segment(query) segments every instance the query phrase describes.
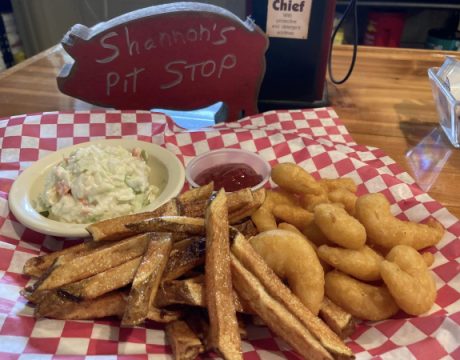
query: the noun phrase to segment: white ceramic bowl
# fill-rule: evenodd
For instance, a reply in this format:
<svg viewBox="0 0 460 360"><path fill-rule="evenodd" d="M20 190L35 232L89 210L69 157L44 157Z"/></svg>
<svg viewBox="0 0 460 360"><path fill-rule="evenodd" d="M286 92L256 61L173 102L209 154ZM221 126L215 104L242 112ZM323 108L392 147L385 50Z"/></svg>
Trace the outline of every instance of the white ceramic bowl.
<svg viewBox="0 0 460 360"><path fill-rule="evenodd" d="M254 169L256 173L262 175L262 181L256 185L252 187L252 190L256 190L262 187L269 179L271 172L271 168L268 162L256 153L240 149L220 149L207 152L200 155L191 160L186 167L185 174L188 183L193 187L201 186L195 182L196 176L206 169L219 165L226 164L235 164L242 163L247 165Z"/></svg>
<svg viewBox="0 0 460 360"><path fill-rule="evenodd" d="M140 148L148 154L148 165L152 169L149 179L152 185L160 186L161 191L158 197L151 203L139 211L152 211L180 193L183 186L185 177L183 166L174 154L160 146L146 142L128 139L108 139L84 143L62 149L46 156L25 169L15 181L12 186L9 195L9 206L11 211L22 224L38 232L54 236L79 238L89 236L86 228L87 224L79 224L65 223L48 219L37 212L33 205L39 194L43 189L47 173L60 161L78 148L97 144L105 146L121 146L131 151L134 148Z"/></svg>

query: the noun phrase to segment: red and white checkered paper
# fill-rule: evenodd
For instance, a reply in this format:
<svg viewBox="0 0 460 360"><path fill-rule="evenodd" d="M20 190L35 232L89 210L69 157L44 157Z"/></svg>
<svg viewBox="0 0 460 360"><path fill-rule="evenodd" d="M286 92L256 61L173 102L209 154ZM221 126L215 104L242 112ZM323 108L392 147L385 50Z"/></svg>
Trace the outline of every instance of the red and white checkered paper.
<svg viewBox="0 0 460 360"><path fill-rule="evenodd" d="M147 359L170 358L171 350L166 342L162 326L151 322L144 327L124 328L114 319L91 321L65 321L33 318L33 309L19 293L30 280L21 274L24 262L31 257L74 244L75 240L45 236L23 227L10 212L8 206L8 193L12 183L19 173L31 163L56 150L74 144L102 138L131 138L161 144L173 152L186 164L196 155L209 150L225 147L242 148L259 153L273 165L279 162L295 161L318 178L352 177L359 185L359 193L383 192L392 204L392 211L400 218L420 222L431 216L441 222L447 231L441 242L429 250L435 254L435 263L432 267L438 290L437 302L428 314L418 317L410 317L403 313L390 320L374 323L361 323L348 342L358 359L460 359L460 353L460 265L460 222L441 205L425 193L414 183L413 179L379 149L356 145L332 109L323 109L269 112L246 118L237 122L189 132L174 125L170 119L161 114L113 111L105 112L49 113L12 117L0 121L0 359ZM249 339L243 342L244 359L266 359L297 358L294 352L268 329L264 327L249 328Z"/></svg>

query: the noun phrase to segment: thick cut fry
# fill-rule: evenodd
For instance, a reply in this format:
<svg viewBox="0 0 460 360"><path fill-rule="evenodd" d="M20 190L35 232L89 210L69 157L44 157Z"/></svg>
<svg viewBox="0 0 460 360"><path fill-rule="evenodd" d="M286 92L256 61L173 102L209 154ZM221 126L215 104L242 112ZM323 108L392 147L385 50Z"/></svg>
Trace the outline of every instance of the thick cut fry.
<svg viewBox="0 0 460 360"><path fill-rule="evenodd" d="M26 262L23 268L23 274L34 277L40 277L53 263L58 257L65 255L67 260L71 260L72 257L76 258L77 257L85 255L98 248L110 246L110 244L106 244L98 242L89 241L62 250L39 256L31 258Z"/></svg>
<svg viewBox="0 0 460 360"><path fill-rule="evenodd" d="M267 208L263 206L256 211L252 214L251 218L257 229L260 232L277 229L277 225L276 220L270 209Z"/></svg>
<svg viewBox="0 0 460 360"><path fill-rule="evenodd" d="M250 239L251 244L255 250L267 263L279 277L286 280L290 289L298 296L302 303L316 315L319 311L324 295L324 272L314 249L305 239L304 237L289 231L281 230L272 230L261 233Z"/></svg>
<svg viewBox="0 0 460 360"><path fill-rule="evenodd" d="M94 299L104 294L123 287L131 283L135 275L142 258L141 256L140 256L120 265L109 269L86 279L81 280L77 282L65 285L59 289L63 293L67 294L77 299Z"/></svg>
<svg viewBox="0 0 460 360"><path fill-rule="evenodd" d="M204 263L205 259L206 238L202 236L198 236L183 240L174 244L164 271L162 281L173 280L183 275L197 266Z"/></svg>
<svg viewBox="0 0 460 360"><path fill-rule="evenodd" d="M227 204L229 213L233 212L237 213L241 209L242 209L255 202L255 200L252 192L249 188L245 188L240 190L226 194L227 198ZM180 215L190 217L204 217L207 205L211 194L203 199L198 199L191 201L179 202L180 211ZM203 194L207 194L207 192L203 192Z"/></svg>
<svg viewBox="0 0 460 360"><path fill-rule="evenodd" d="M255 225L251 219L248 220L242 223L233 225L233 226L238 232L242 233L245 237L249 238L249 237L257 235L258 231Z"/></svg>
<svg viewBox="0 0 460 360"><path fill-rule="evenodd" d="M186 233L192 235L205 235L205 224L203 218L194 218L179 216L165 216L161 217L151 218L143 221L126 224L126 228L133 229L137 232L168 232L172 233L177 232Z"/></svg>
<svg viewBox="0 0 460 360"><path fill-rule="evenodd" d="M123 216L105 220L92 224L87 227L87 231L91 234L94 241L113 241L118 240L132 236L138 233L133 229L128 229L125 225L129 223L133 223L160 216L174 216L178 215L176 200L172 199L153 211Z"/></svg>
<svg viewBox="0 0 460 360"><path fill-rule="evenodd" d="M122 319L122 325L136 325L144 321L148 315L149 310L152 306L163 274L164 269L168 260L172 245L170 234L155 233L155 238L149 242L147 249L139 266L132 284L126 309Z"/></svg>
<svg viewBox="0 0 460 360"><path fill-rule="evenodd" d="M384 259L383 257L366 245L357 250L345 249L337 247L330 247L326 245L322 245L318 249L317 253L320 258L335 268L360 280L367 281L375 281L381 279L380 272L380 267L381 263Z"/></svg>
<svg viewBox="0 0 460 360"><path fill-rule="evenodd" d="M328 298L324 297L323 303L322 303L319 315L326 323L340 338L344 339L351 335L354 331L356 327L356 323L352 315L344 310L339 306L335 304Z"/></svg>
<svg viewBox="0 0 460 360"><path fill-rule="evenodd" d="M235 224L248 217L255 213L259 209L263 203L265 199L265 189L261 188L254 192L252 192L252 200L246 205L237 209L231 210L229 208L228 220L230 224Z"/></svg>
<svg viewBox="0 0 460 360"><path fill-rule="evenodd" d="M225 192L221 189L215 198L208 207L206 214L206 233L207 234L205 272L206 300L208 309L210 324L212 345L218 349L226 359L242 359L241 350L241 343L238 325L234 303L232 283L230 268L229 229Z"/></svg>
<svg viewBox="0 0 460 360"><path fill-rule="evenodd" d="M365 320L378 321L386 319L396 314L399 309L396 303L388 290L385 286L375 286L364 283L338 271L331 271L325 275L325 290L328 298L348 312L357 318Z"/></svg>
<svg viewBox="0 0 460 360"><path fill-rule="evenodd" d="M385 259L381 264L381 275L391 294L400 308L407 313L411 315L420 315L431 309L436 299L437 294L436 285L433 276L427 267L422 255L418 251L411 247L406 245L397 245L387 255Z"/></svg>
<svg viewBox="0 0 460 360"><path fill-rule="evenodd" d="M199 276L183 280L165 281L159 289L155 302L158 308L176 304L180 304L192 306L206 307L204 276ZM251 313L250 307L242 302L236 293L233 293L235 309L238 312Z"/></svg>
<svg viewBox="0 0 460 360"><path fill-rule="evenodd" d="M353 249L357 250L363 247L366 241L366 231L363 225L353 217L348 214L344 209L332 204L320 204L315 207L314 212L314 216L315 222L328 239L336 244L349 249Z"/></svg>
<svg viewBox="0 0 460 360"><path fill-rule="evenodd" d="M178 202L182 204L189 202L193 202L201 200L208 200L211 196L214 190L214 184L215 183L211 182L210 183L199 187L191 189L181 194L177 197Z"/></svg>
<svg viewBox="0 0 460 360"><path fill-rule="evenodd" d="M49 271L42 276L35 285L35 291L49 290L90 277L104 271L124 263L143 254L149 240L153 237L152 233L145 233L147 234L138 235L118 242L114 242L111 246L98 249L86 255L67 261L65 259L66 255L57 259Z"/></svg>
<svg viewBox="0 0 460 360"><path fill-rule="evenodd" d="M330 328L303 305L300 301L280 280L261 257L255 251L247 240L239 234L234 238L231 250L233 255L241 262L242 266L257 278L270 296L284 307L298 319L306 329L311 332L328 351L337 359L353 359L353 353ZM257 285L253 283L251 286L257 288ZM259 302L264 300L260 299L254 301ZM284 335L289 337L289 334Z"/></svg>
<svg viewBox="0 0 460 360"><path fill-rule="evenodd" d="M169 323L178 320L183 317L183 312L179 310L172 310L160 309L152 307L148 310L147 316L146 318L153 321L161 323Z"/></svg>
<svg viewBox="0 0 460 360"><path fill-rule="evenodd" d="M279 302L271 296L257 278L243 266L233 254L231 259L233 283L239 295L251 304L258 316L260 316L266 325L291 346L302 356L308 359L334 359L331 355L300 321Z"/></svg>
<svg viewBox="0 0 460 360"><path fill-rule="evenodd" d="M207 310L203 309L196 309L196 311L190 312L187 315L184 320L186 321L188 325L191 329L199 338L204 346L206 351L212 350L210 331L209 319L208 315Z"/></svg>
<svg viewBox="0 0 460 360"><path fill-rule="evenodd" d="M55 291L50 291L47 295L42 297L35 309L35 316L66 320L79 320L103 318L110 316L116 316L120 317L124 312L126 305L126 293L117 291L112 292L92 300L74 301L70 298L61 295Z"/></svg>
<svg viewBox="0 0 460 360"><path fill-rule="evenodd" d="M227 204L228 212L230 213L236 210L240 209L249 204L254 202L253 192L252 192L250 188L245 188L240 190L226 194L227 198Z"/></svg>
<svg viewBox="0 0 460 360"><path fill-rule="evenodd" d="M281 163L272 168L271 176L274 182L283 189L293 193L304 194L320 194L323 190L320 184L315 180L313 176L297 164L291 163Z"/></svg>
<svg viewBox="0 0 460 360"><path fill-rule="evenodd" d="M403 221L396 218L391 214L390 204L383 194L377 193L363 195L358 198L356 205L356 217L365 227L368 235L369 241L385 248L390 249L398 245L407 245L412 247L417 250L437 244L441 239L444 233L444 229L440 223L433 219L431 219L425 224Z"/></svg>
<svg viewBox="0 0 460 360"><path fill-rule="evenodd" d="M273 207L272 213L275 217L283 221L291 224L300 229L301 229L307 226L313 221L314 215L310 212L306 210L299 206L283 205L277 205Z"/></svg>
<svg viewBox="0 0 460 360"><path fill-rule="evenodd" d="M197 218L203 218L205 214L205 211L207 206L208 200L196 200L198 201L188 202L179 205L179 214L182 216Z"/></svg>
<svg viewBox="0 0 460 360"><path fill-rule="evenodd" d="M190 328L185 321L178 320L167 324L165 328L166 337L171 346L173 354L175 360L194 360L200 353L204 352L204 346L199 338Z"/></svg>

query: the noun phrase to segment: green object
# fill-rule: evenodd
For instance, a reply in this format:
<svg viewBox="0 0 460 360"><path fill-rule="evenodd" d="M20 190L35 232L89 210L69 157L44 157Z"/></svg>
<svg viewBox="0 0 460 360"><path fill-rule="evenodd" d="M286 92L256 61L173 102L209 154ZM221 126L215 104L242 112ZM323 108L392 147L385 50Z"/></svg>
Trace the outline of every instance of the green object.
<svg viewBox="0 0 460 360"><path fill-rule="evenodd" d="M456 51L460 49L460 40L454 39L447 39L439 38L431 36L428 36L426 43L426 48L440 50L447 50Z"/></svg>

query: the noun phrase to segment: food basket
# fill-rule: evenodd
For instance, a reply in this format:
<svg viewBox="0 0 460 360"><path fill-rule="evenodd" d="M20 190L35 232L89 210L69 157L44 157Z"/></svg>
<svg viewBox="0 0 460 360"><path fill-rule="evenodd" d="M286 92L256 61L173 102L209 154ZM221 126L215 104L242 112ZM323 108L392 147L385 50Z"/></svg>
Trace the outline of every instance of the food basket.
<svg viewBox="0 0 460 360"><path fill-rule="evenodd" d="M422 222L431 217L442 223L446 230L445 236L435 248L427 249L435 255L435 262L432 268L438 290L437 300L430 312L419 317L412 317L400 312L390 320L378 322L362 322L347 341L358 359L454 359L460 357L458 344L460 316L459 275L458 259L460 255L460 224L455 216L419 188L411 177L379 149L356 144L331 107L311 110L272 111L201 130L187 131L175 125L170 118L157 113L128 111L101 111L68 113L54 112L10 117L0 121L0 283L0 359L158 359L171 358L171 349L166 341L162 325L151 322L141 327L130 328L122 327L117 319L106 319L94 321L67 321L33 318L33 309L19 293L30 280L21 274L24 263L31 257L76 244L77 239L46 236L23 227L10 212L7 205L9 190L17 175L32 162L52 151L78 143L103 138L130 138L159 144L174 152L185 166L196 156L210 150L224 148L241 148L258 153L273 166L279 162L294 162L306 169L316 178L352 177L358 185L358 194L382 192L392 204L392 212L399 218ZM248 331L248 338L242 342L244 359L266 359L297 358L292 349L265 327L251 327Z"/></svg>

